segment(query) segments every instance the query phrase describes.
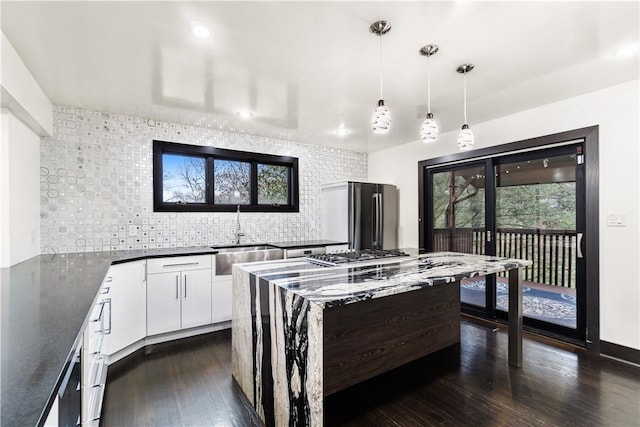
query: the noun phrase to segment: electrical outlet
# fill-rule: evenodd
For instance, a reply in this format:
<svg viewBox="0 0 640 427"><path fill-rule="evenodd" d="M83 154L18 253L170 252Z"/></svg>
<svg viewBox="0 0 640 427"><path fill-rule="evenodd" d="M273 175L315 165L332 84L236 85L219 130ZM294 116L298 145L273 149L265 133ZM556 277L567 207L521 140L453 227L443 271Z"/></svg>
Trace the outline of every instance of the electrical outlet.
<svg viewBox="0 0 640 427"><path fill-rule="evenodd" d="M612 227L626 227L626 214L624 213L608 213L607 216L607 226Z"/></svg>

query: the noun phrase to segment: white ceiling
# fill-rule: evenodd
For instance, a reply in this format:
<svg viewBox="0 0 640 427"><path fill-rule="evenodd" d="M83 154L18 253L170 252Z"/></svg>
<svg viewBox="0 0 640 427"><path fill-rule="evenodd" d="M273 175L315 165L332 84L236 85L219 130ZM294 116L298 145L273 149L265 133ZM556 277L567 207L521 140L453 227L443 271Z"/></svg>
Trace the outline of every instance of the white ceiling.
<svg viewBox="0 0 640 427"><path fill-rule="evenodd" d="M582 2L479 2L465 1L433 2L117 2L16 2L1 0L2 30L52 102L180 122L206 124L359 151L373 151L419 139L419 128L426 110L426 59L417 53L422 46L434 42L441 50L431 58L433 112L443 132L462 126L462 75L455 72L458 65L469 62L477 66L468 76L468 113L470 125L640 77L637 54L629 59L615 59L613 51L639 39L639 2L586 1ZM389 20L393 28L383 39L384 98L394 120L388 135L373 135L369 124L379 96L378 38L369 33L369 24L381 19ZM203 21L213 33L208 39L197 39L190 33L190 21ZM243 121L234 114L237 109L255 110L255 118ZM352 131L346 138L333 135L340 124Z"/></svg>

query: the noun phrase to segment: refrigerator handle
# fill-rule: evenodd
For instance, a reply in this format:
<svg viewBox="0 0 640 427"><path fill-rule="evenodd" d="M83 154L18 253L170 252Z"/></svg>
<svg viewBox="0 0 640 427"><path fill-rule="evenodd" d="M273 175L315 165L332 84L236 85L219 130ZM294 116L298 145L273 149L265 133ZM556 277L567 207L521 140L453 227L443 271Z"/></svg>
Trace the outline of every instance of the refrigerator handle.
<svg viewBox="0 0 640 427"><path fill-rule="evenodd" d="M375 193L372 195L373 207L373 216L374 216L372 224L373 226L373 241L372 243L373 249L380 249L379 246L381 244L380 239L380 205L381 207L380 201L381 193Z"/></svg>
<svg viewBox="0 0 640 427"><path fill-rule="evenodd" d="M359 222L357 218L358 212L356 200L355 190L351 184L348 191L349 191L350 203L348 209L349 224L348 225L348 236L349 249L356 249L358 246L358 242L359 236L357 235L357 231L359 226Z"/></svg>
<svg viewBox="0 0 640 427"><path fill-rule="evenodd" d="M378 235L377 239L379 247L378 249L383 249L383 196L382 192L378 194L378 211L377 218L378 226L377 231Z"/></svg>

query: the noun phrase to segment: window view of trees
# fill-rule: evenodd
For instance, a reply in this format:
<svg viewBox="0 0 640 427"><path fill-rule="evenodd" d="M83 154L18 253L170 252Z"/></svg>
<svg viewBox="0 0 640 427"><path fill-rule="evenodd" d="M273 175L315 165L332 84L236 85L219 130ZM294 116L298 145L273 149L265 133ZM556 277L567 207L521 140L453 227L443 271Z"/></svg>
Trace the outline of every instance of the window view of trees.
<svg viewBox="0 0 640 427"><path fill-rule="evenodd" d="M567 230L575 230L576 190L575 182L554 182L547 183L498 187L496 194L496 224L498 228L513 228ZM485 185L483 168L469 168L469 169L433 174L433 188L434 228L475 228L484 227L485 215Z"/></svg>
<svg viewBox="0 0 640 427"><path fill-rule="evenodd" d="M163 163L163 202L186 203L204 203L206 194L205 162L204 158L170 154L165 154L162 159Z"/></svg>
<svg viewBox="0 0 640 427"><path fill-rule="evenodd" d="M495 171L496 183L495 194L496 202L495 217L496 225L493 251L499 256L526 258L533 261L533 266L525 269L526 279L547 285L576 287L576 196L575 155L566 155L542 159L535 159L497 165ZM459 168L453 171L432 173L433 214L433 250L452 251L481 254L487 250L487 231L485 227L485 193L494 189L487 189L484 165Z"/></svg>
<svg viewBox="0 0 640 427"><path fill-rule="evenodd" d="M250 174L251 164L246 162L216 159L214 161L214 203L219 204L230 204L241 205L250 204Z"/></svg>
<svg viewBox="0 0 640 427"><path fill-rule="evenodd" d="M257 168L258 190L258 204L288 204L288 186L289 168L285 166L262 164L258 164Z"/></svg>
<svg viewBox="0 0 640 427"><path fill-rule="evenodd" d="M153 150L153 166L154 210L169 212L224 212L235 211L237 206L241 206L244 212L299 212L298 179L298 158L241 151L158 141L154 141Z"/></svg>
<svg viewBox="0 0 640 427"><path fill-rule="evenodd" d="M575 182L564 182L504 187L498 187L496 197L496 223L498 228L518 228L560 230L576 230L575 220L576 204L576 189Z"/></svg>
<svg viewBox="0 0 640 427"><path fill-rule="evenodd" d="M433 192L434 228L471 228L484 227L485 219L484 167L474 167L469 169L433 174Z"/></svg>

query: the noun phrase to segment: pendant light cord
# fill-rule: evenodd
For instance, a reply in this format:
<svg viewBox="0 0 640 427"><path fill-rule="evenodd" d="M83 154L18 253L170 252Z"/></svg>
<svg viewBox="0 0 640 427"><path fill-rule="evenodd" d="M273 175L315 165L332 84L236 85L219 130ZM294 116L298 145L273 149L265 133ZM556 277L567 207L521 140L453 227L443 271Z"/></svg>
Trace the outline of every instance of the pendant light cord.
<svg viewBox="0 0 640 427"><path fill-rule="evenodd" d="M428 113L431 113L430 85L430 58L431 57L427 56L427 66L428 94Z"/></svg>
<svg viewBox="0 0 640 427"><path fill-rule="evenodd" d="M464 76L464 124L467 124L467 82L466 71L465 69Z"/></svg>
<svg viewBox="0 0 640 427"><path fill-rule="evenodd" d="M382 34L380 34L379 37L379 61L380 81L380 98L382 101L383 97L383 78L382 57Z"/></svg>

